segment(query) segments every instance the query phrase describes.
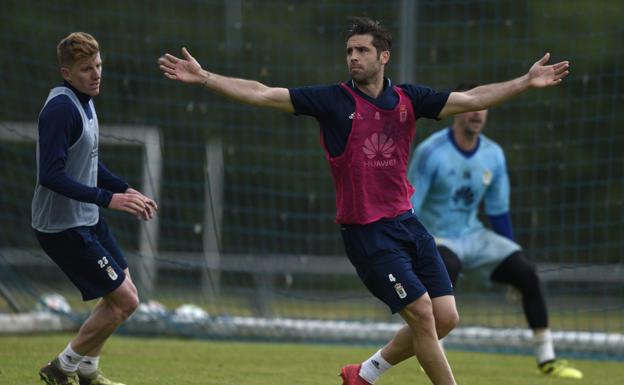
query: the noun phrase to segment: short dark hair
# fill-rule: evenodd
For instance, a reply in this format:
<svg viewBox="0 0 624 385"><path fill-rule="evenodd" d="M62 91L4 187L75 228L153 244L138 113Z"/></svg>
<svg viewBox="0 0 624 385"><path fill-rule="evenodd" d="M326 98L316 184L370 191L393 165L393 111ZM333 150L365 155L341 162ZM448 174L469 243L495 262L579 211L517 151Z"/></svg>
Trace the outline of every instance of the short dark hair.
<svg viewBox="0 0 624 385"><path fill-rule="evenodd" d="M458 92L467 91L477 87L481 85L475 82L460 82L453 90L454 92Z"/></svg>
<svg viewBox="0 0 624 385"><path fill-rule="evenodd" d="M392 34L380 24L380 22L373 20L367 17L355 17L353 16L348 18L349 23L347 28L345 41L355 35L361 35L370 34L374 38L372 43L379 53L386 50L390 51L392 44Z"/></svg>

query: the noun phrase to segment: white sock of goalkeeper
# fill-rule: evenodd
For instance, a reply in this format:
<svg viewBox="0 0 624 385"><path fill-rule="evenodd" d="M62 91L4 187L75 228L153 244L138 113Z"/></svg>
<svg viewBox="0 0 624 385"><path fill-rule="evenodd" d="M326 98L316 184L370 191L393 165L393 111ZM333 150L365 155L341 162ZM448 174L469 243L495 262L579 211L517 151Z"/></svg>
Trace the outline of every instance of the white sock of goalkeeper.
<svg viewBox="0 0 624 385"><path fill-rule="evenodd" d="M384 372L393 366L383 358L381 354L381 348L373 355L367 360L363 362L360 370L359 375L365 380L371 384L374 384L375 382Z"/></svg>
<svg viewBox="0 0 624 385"><path fill-rule="evenodd" d="M551 334L549 329L536 329L533 336L536 353L537 360L538 364L553 360L555 359L555 355L553 343Z"/></svg>

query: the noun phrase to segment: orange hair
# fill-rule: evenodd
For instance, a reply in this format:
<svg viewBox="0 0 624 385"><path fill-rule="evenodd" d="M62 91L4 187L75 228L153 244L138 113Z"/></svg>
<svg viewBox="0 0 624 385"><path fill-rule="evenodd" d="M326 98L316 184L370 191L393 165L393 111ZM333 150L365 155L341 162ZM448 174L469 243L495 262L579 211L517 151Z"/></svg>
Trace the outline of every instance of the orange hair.
<svg viewBox="0 0 624 385"><path fill-rule="evenodd" d="M80 60L91 57L99 52L99 45L96 39L90 34L83 32L73 32L63 39L60 42L57 47L57 57L60 67L71 67Z"/></svg>

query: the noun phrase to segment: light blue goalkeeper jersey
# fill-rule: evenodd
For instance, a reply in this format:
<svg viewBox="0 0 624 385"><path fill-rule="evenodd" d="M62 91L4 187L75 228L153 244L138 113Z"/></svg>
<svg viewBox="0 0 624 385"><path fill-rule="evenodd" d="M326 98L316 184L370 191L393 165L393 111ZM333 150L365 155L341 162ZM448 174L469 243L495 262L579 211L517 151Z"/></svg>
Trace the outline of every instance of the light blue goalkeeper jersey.
<svg viewBox="0 0 624 385"><path fill-rule="evenodd" d="M476 149L468 153L461 151L453 139L452 130L447 128L433 134L418 146L410 162L407 176L416 190L411 200L416 213L434 237L455 238L484 228L477 216L480 203L483 199L487 215L493 216L506 213L509 209L509 182L504 154L500 146L481 134Z"/></svg>

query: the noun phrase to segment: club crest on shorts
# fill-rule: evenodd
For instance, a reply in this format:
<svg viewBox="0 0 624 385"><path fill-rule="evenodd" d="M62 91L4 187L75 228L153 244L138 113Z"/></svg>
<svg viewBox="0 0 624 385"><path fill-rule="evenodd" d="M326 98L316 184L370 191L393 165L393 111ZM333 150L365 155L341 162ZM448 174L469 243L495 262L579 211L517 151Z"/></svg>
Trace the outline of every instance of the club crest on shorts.
<svg viewBox="0 0 624 385"><path fill-rule="evenodd" d="M395 290L400 298L402 299L406 297L407 295L407 294L401 283L396 283L394 286Z"/></svg>
<svg viewBox="0 0 624 385"><path fill-rule="evenodd" d="M108 266L106 269L106 271L111 279L114 281L117 280L118 276L116 272L115 271L112 266Z"/></svg>

